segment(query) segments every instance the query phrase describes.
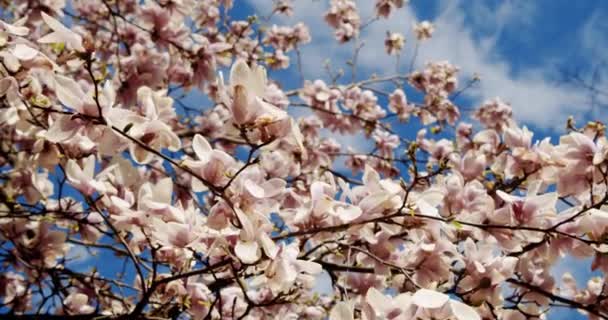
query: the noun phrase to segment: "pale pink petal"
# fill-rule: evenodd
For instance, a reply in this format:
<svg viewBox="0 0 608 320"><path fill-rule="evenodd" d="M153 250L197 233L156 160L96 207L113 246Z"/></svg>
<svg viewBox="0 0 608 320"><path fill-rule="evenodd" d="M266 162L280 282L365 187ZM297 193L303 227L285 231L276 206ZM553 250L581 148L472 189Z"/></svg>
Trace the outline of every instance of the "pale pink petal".
<svg viewBox="0 0 608 320"><path fill-rule="evenodd" d="M420 307L425 308L434 309L442 307L449 300L449 296L445 294L433 290L425 289L419 289L412 297L412 303Z"/></svg>
<svg viewBox="0 0 608 320"><path fill-rule="evenodd" d="M67 115L60 115L53 123L48 130L44 135L48 141L56 143L64 141L69 139L75 135L78 130L81 126L75 121L71 121L71 116Z"/></svg>
<svg viewBox="0 0 608 320"><path fill-rule="evenodd" d="M457 320L481 320L481 318L477 312L471 307L461 302L452 300L451 299L450 304L453 313Z"/></svg>
<svg viewBox="0 0 608 320"><path fill-rule="evenodd" d="M210 144L208 142L202 135L198 134L197 133L194 137L192 144L193 149L199 160L203 162L203 163L207 163L209 161L211 154L212 148Z"/></svg>
<svg viewBox="0 0 608 320"><path fill-rule="evenodd" d="M29 34L30 30L26 27L21 26L17 26L13 24L9 24L5 22L1 21L0 22L0 23L8 33L19 36L26 36ZM25 21L22 19L16 23L15 24Z"/></svg>
<svg viewBox="0 0 608 320"><path fill-rule="evenodd" d="M55 92L60 102L67 106L74 108L79 110L83 103L83 99L85 95L81 88L73 79L60 75L55 75Z"/></svg>
<svg viewBox="0 0 608 320"><path fill-rule="evenodd" d="M25 61L31 60L33 59L38 55L39 51L28 46L20 43L15 45L15 47L11 49L11 53L20 60Z"/></svg>
<svg viewBox="0 0 608 320"><path fill-rule="evenodd" d="M264 189L256 183L255 182L248 179L244 182L244 186L248 193L252 196L259 199L264 198L265 194Z"/></svg>
<svg viewBox="0 0 608 320"><path fill-rule="evenodd" d="M354 307L352 303L347 301L343 301L336 303L336 304L332 309L329 316L329 320L354 320L354 310L353 312Z"/></svg>
<svg viewBox="0 0 608 320"><path fill-rule="evenodd" d="M368 289L366 296L366 300L374 309L379 310L383 310L391 306L391 299L389 298L373 287L372 287Z"/></svg>
<svg viewBox="0 0 608 320"><path fill-rule="evenodd" d="M258 238L261 245L265 253L269 258L273 259L277 256L279 249L271 238L264 232L263 232L259 234Z"/></svg>
<svg viewBox="0 0 608 320"><path fill-rule="evenodd" d="M356 219L361 216L362 212L362 210L357 206L352 205L348 205L343 207L341 206L336 209L336 213L339 218L344 222L346 223Z"/></svg>
<svg viewBox="0 0 608 320"><path fill-rule="evenodd" d="M261 257L261 253L257 242L253 241L245 241L239 240L234 248L236 256L244 263L249 264L253 264Z"/></svg>
<svg viewBox="0 0 608 320"><path fill-rule="evenodd" d="M84 173L81 168L76 162L75 160L71 159L69 159L66 165L66 173L67 179L71 182L76 183L80 183L86 181L88 179Z"/></svg>
<svg viewBox="0 0 608 320"><path fill-rule="evenodd" d="M241 225L242 229L241 228L240 238L244 241L254 241L255 237L255 231L252 223L248 216L240 209L235 207L234 211Z"/></svg>
<svg viewBox="0 0 608 320"><path fill-rule="evenodd" d="M84 176L88 179L93 179L95 175L95 166L96 162L95 155L92 154L83 160L83 172Z"/></svg>
<svg viewBox="0 0 608 320"><path fill-rule="evenodd" d="M299 271L302 272L310 274L318 274L322 272L322 267L320 264L313 262L305 260L296 260L296 264Z"/></svg>
<svg viewBox="0 0 608 320"><path fill-rule="evenodd" d="M82 37L69 29L55 19L43 12L41 12L42 18L44 21L54 32L38 40L39 43L52 43L65 42L67 46L73 49L81 52L85 51L82 45Z"/></svg>

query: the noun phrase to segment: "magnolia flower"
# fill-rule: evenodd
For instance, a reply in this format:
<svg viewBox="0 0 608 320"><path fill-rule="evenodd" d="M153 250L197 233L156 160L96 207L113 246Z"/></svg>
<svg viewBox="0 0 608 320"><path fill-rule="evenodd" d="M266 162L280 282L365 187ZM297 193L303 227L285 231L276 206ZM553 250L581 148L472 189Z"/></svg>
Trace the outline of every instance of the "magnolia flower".
<svg viewBox="0 0 608 320"><path fill-rule="evenodd" d="M412 318L422 318L424 319L428 317L459 320L481 320L481 318L477 312L471 307L461 302L452 299L447 295L436 291L425 289L419 289L412 297L412 304L417 306L418 310Z"/></svg>
<svg viewBox="0 0 608 320"><path fill-rule="evenodd" d="M413 294L409 293L401 294L395 297L388 297L383 294L374 288L370 288L365 298L365 302L368 307L363 307L363 319L371 320L392 319L429 319L464 320L481 320L479 314L471 307L461 302L452 299L446 294L427 289L420 289ZM338 303L331 309L329 320L354 320L354 301L343 301Z"/></svg>
<svg viewBox="0 0 608 320"><path fill-rule="evenodd" d="M27 36L30 32L29 28L22 26L22 24L26 22L27 18L28 17L23 17L25 18L20 19L14 23L10 24L0 20L0 26L2 29L2 31L12 35L21 36Z"/></svg>
<svg viewBox="0 0 608 320"><path fill-rule="evenodd" d="M393 9L397 9L403 7L403 5L409 1L410 0L375 0L375 8L376 16L380 17L387 18L390 16L391 12Z"/></svg>
<svg viewBox="0 0 608 320"><path fill-rule="evenodd" d="M308 277L308 280L314 280L314 276L320 273L322 269L320 264L306 260L298 259L299 250L296 245L282 245L277 256L266 269L264 274L253 280L252 285L268 286L273 293L277 294L292 287L295 281L300 278Z"/></svg>
<svg viewBox="0 0 608 320"><path fill-rule="evenodd" d="M541 195L537 195L539 185L541 181L531 185L536 187L530 187L525 198L508 194L501 190L497 190L497 195L508 205L493 215L494 219L499 219L497 222L512 224L512 223L519 224L533 225L540 226L548 224L547 219L555 214L555 208L558 197L557 192L549 192ZM505 215L504 208L507 211Z"/></svg>
<svg viewBox="0 0 608 320"><path fill-rule="evenodd" d="M138 116L130 116L132 127L127 134L140 141L140 143L131 142L129 148L131 154L136 162L142 164L149 163L154 158L154 154L144 148L139 144L141 143L155 150L159 151L164 148L174 152L178 151L181 147L181 141L170 125L165 122L173 118L175 112L171 109L172 99L166 96L164 91L153 92L149 87L142 87L137 91L138 102L143 109L144 117Z"/></svg>
<svg viewBox="0 0 608 320"><path fill-rule="evenodd" d="M250 68L244 60L237 60L230 70L229 89L235 98L230 102L226 103L231 109L236 124L241 125L245 124L266 125L287 118L286 112L264 101L263 99L266 87L266 72L264 68L255 64ZM220 79L220 84L224 82Z"/></svg>
<svg viewBox="0 0 608 320"><path fill-rule="evenodd" d="M419 23L414 25L414 31L418 40L424 40L429 39L431 38L434 31L434 27L433 24L428 21L423 21Z"/></svg>
<svg viewBox="0 0 608 320"><path fill-rule="evenodd" d="M257 128L250 140L262 140L263 142L278 141L277 138L286 138L294 143L300 153L304 154L305 150L303 146L302 137L298 127L285 111L265 101L264 98L266 93L267 85L266 72L264 68L255 64L250 68L244 60L239 59L231 68L230 77L230 84L228 90L224 89L223 79L221 75L219 81L221 101L229 107L232 113L234 124L241 126L246 126ZM228 94L233 95L231 100Z"/></svg>
<svg viewBox="0 0 608 320"><path fill-rule="evenodd" d="M229 181L227 174L235 166L236 162L232 156L221 150L213 149L207 140L203 136L196 134L193 139L192 144L192 148L198 159L199 160L185 160L184 163L187 167L194 169L205 180L215 186L223 185ZM196 177L192 177L191 184L194 192L203 192L208 190L208 186L202 181Z"/></svg>
<svg viewBox="0 0 608 320"><path fill-rule="evenodd" d="M63 302L67 309L67 314L89 314L94 312L95 308L87 303L89 299L87 295L83 293L77 292L73 292L65 298Z"/></svg>
<svg viewBox="0 0 608 320"><path fill-rule="evenodd" d="M244 212L238 208L234 208L234 211L238 220L241 225L241 229L239 235L239 239L234 247L234 251L236 255L243 263L250 264L254 263L261 258L261 253L260 246L269 258L274 259L276 256L279 250L275 243L263 229L258 229L263 225L269 225L267 218L256 212L249 214Z"/></svg>
<svg viewBox="0 0 608 320"><path fill-rule="evenodd" d="M182 211L173 206L172 205L173 183L172 178L168 177L159 180L155 185L149 182L145 183L140 187L138 195L138 210L148 211L160 217L165 221L175 221L182 222L181 218L183 215Z"/></svg>
<svg viewBox="0 0 608 320"><path fill-rule="evenodd" d="M405 39L403 35L399 33L395 32L387 32L387 36L384 43L387 54L392 55L398 55L401 51L405 43Z"/></svg>
<svg viewBox="0 0 608 320"><path fill-rule="evenodd" d="M75 51L84 52L85 50L82 44L83 40L81 36L66 27L58 21L45 13L41 11L42 18L49 28L53 30L53 32L43 37L38 39L38 42L47 44L50 43L65 43L68 49L75 50Z"/></svg>
<svg viewBox="0 0 608 320"><path fill-rule="evenodd" d="M195 240L199 238L197 231L203 227L196 215L201 213L195 212L193 210L188 213L181 213L185 221L171 221L165 222L159 218L155 218L151 221L154 227L154 236L163 246L171 246L177 248L185 248L191 246Z"/></svg>
<svg viewBox="0 0 608 320"><path fill-rule="evenodd" d="M103 193L106 189L103 183L94 179L96 162L95 155L91 155L83 159L83 167L79 166L76 161L72 159L68 160L66 167L66 175L68 180L74 187L88 196L92 195L96 192Z"/></svg>

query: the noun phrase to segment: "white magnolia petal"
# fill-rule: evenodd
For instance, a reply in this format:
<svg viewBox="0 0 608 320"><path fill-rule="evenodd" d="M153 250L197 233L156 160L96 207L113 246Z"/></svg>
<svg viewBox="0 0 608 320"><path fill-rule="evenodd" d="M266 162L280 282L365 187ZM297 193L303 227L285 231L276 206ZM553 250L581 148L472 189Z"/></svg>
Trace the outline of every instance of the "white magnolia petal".
<svg viewBox="0 0 608 320"><path fill-rule="evenodd" d="M252 223L248 216L241 209L237 208L234 209L234 210L240 223L242 228L240 234L240 238L245 241L253 241L255 238L255 231Z"/></svg>
<svg viewBox="0 0 608 320"><path fill-rule="evenodd" d="M477 312L471 307L461 302L453 300L451 300L450 303L451 308L453 313L457 320L481 320L481 318Z"/></svg>
<svg viewBox="0 0 608 320"><path fill-rule="evenodd" d="M344 222L346 223L356 219L361 216L362 212L361 208L357 206L352 205L348 205L344 207L341 206L336 209L336 213L339 218Z"/></svg>
<svg viewBox="0 0 608 320"><path fill-rule="evenodd" d="M273 240L264 232L263 232L259 234L258 238L261 245L265 253L269 258L273 259L277 256L279 249Z"/></svg>
<svg viewBox="0 0 608 320"><path fill-rule="evenodd" d="M247 179L244 183L244 187L247 191L252 196L256 198L264 198L265 194L264 188L263 188L255 182L251 180Z"/></svg>
<svg viewBox="0 0 608 320"><path fill-rule="evenodd" d="M372 167L366 163L364 173L362 180L365 186L373 187L378 185L380 180L380 176L376 170Z"/></svg>
<svg viewBox="0 0 608 320"><path fill-rule="evenodd" d="M496 194L504 201L508 203L514 202L518 200L519 200L519 198L515 196L509 194L501 190L497 190Z"/></svg>
<svg viewBox="0 0 608 320"><path fill-rule="evenodd" d="M19 36L27 36L30 31L27 27L19 26L14 25L20 22L24 22L22 18L21 20L14 24L9 24L5 22L1 21L0 22L6 31L11 34Z"/></svg>
<svg viewBox="0 0 608 320"><path fill-rule="evenodd" d="M82 37L76 33L72 31L55 19L43 12L41 12L43 20L54 32L38 40L39 43L51 43L64 42L70 47L75 50L80 51L85 51L82 45Z"/></svg>
<svg viewBox="0 0 608 320"><path fill-rule="evenodd" d="M207 187L202 181L195 177L194 176L191 180L191 185L193 192L204 192L208 191L208 189Z"/></svg>
<svg viewBox="0 0 608 320"><path fill-rule="evenodd" d="M354 320L354 313L353 311L354 307L352 303L347 301L337 302L336 304L332 309L329 316L329 320Z"/></svg>
<svg viewBox="0 0 608 320"><path fill-rule="evenodd" d="M55 75L55 92L60 102L67 106L77 109L81 107L83 103L84 93L81 89L79 85L73 79L60 75Z"/></svg>
<svg viewBox="0 0 608 320"><path fill-rule="evenodd" d="M56 119L44 135L47 140L55 143L62 142L69 139L75 135L80 127L76 121L72 121L70 115L62 115Z"/></svg>
<svg viewBox="0 0 608 320"><path fill-rule="evenodd" d="M429 216L438 217L439 217L439 212L437 208L431 205L425 201L421 199L419 199L416 203L417 206L421 214Z"/></svg>
<svg viewBox="0 0 608 320"><path fill-rule="evenodd" d="M389 298L373 287L371 287L367 292L366 297L366 301L376 310L383 310L391 306L391 299Z"/></svg>
<svg viewBox="0 0 608 320"><path fill-rule="evenodd" d="M432 290L426 289L419 289L412 297L412 303L420 307L425 308L434 309L442 307L449 300L449 296L443 293Z"/></svg>
<svg viewBox="0 0 608 320"><path fill-rule="evenodd" d="M238 59L233 65L230 71L230 76L229 80L231 88L233 88L238 85L247 86L249 79L251 70L244 59Z"/></svg>
<svg viewBox="0 0 608 320"><path fill-rule="evenodd" d="M265 197L272 197L276 196L280 194L285 190L286 182L285 180L277 178L273 178L263 183L262 187L264 190Z"/></svg>
<svg viewBox="0 0 608 320"><path fill-rule="evenodd" d="M238 240L236 245L234 249L236 255L243 263L250 264L254 263L261 257L261 253L257 242L253 241L246 241Z"/></svg>
<svg viewBox="0 0 608 320"><path fill-rule="evenodd" d="M266 73L266 69L260 65L254 64L251 69L248 81L248 85L255 95L259 97L263 97L265 91L267 79Z"/></svg>
<svg viewBox="0 0 608 320"><path fill-rule="evenodd" d="M83 172L84 176L88 179L93 179L95 175L95 166L96 162L95 155L91 154L91 155L84 159L83 162Z"/></svg>
<svg viewBox="0 0 608 320"><path fill-rule="evenodd" d="M202 135L198 134L197 133L194 137L192 144L193 149L199 160L203 162L203 163L207 163L209 161L211 154L212 148L208 141Z"/></svg>
<svg viewBox="0 0 608 320"><path fill-rule="evenodd" d="M75 160L71 159L67 161L66 168L66 176L68 180L69 181L75 183L83 182L87 179L84 174L81 168L76 162Z"/></svg>
<svg viewBox="0 0 608 320"><path fill-rule="evenodd" d="M436 207L440 205L443 201L444 197L444 193L437 189L432 188L427 190L422 193L419 199L422 200L431 206Z"/></svg>
<svg viewBox="0 0 608 320"><path fill-rule="evenodd" d="M39 51L24 44L20 43L18 44L17 44L11 49L11 53L20 60L25 61L31 60L37 56L39 52Z"/></svg>
<svg viewBox="0 0 608 320"><path fill-rule="evenodd" d="M157 183L153 188L153 201L166 204L171 204L173 189L173 182L171 178L167 177L160 180Z"/></svg>
<svg viewBox="0 0 608 320"><path fill-rule="evenodd" d="M316 274L318 274L322 272L322 266L319 264L311 261L303 260L296 260L296 265L299 271L302 272L315 275Z"/></svg>

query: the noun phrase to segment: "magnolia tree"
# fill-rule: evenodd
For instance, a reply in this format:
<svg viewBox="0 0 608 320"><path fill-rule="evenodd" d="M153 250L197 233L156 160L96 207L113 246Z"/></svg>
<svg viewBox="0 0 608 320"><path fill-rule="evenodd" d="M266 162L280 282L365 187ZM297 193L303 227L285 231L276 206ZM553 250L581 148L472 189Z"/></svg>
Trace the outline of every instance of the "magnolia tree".
<svg viewBox="0 0 608 320"><path fill-rule="evenodd" d="M273 25L270 17L294 14L289 0L274 1L272 12L235 20L243 10L230 0L72 0L16 1L4 2L0 24L0 290L2 319L439 319L544 319L553 308L572 308L592 319L608 319L608 289L603 274L608 271L608 208L608 144L602 123L591 122L579 128L570 120L558 141L534 140L532 132L514 120L511 107L497 98L462 113L454 99L478 79L458 88L458 68L445 61L429 62L416 70L415 53L405 71L398 62L406 42L416 49L434 34L430 22L413 22L411 40L394 29L386 33L385 48L376 48L379 59L396 59L395 69L386 76L358 76L357 59L366 27L405 7L404 0L377 0L363 5L373 6L374 14L363 18L352 0L330 0L321 16L337 42L354 46L352 60L327 64L323 79L305 79L301 48L313 40L306 24ZM588 260L597 277L579 280L554 268L563 257ZM343 134L356 135L373 146L371 152L359 152L335 138ZM287 69L289 76L267 77L266 69ZM184 101L193 96L200 98L194 108Z"/></svg>

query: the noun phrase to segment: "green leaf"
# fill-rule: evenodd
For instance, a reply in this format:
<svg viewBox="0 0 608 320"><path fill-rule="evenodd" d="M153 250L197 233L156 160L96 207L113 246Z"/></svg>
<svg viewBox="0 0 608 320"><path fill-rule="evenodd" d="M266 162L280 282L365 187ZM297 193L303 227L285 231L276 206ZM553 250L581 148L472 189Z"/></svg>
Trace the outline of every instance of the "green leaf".
<svg viewBox="0 0 608 320"><path fill-rule="evenodd" d="M455 227L457 230L461 230L463 227L463 226L459 221L455 220L453 220L452 223Z"/></svg>

